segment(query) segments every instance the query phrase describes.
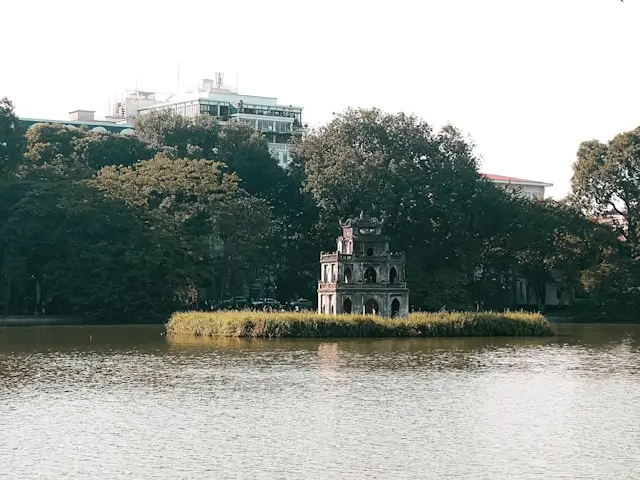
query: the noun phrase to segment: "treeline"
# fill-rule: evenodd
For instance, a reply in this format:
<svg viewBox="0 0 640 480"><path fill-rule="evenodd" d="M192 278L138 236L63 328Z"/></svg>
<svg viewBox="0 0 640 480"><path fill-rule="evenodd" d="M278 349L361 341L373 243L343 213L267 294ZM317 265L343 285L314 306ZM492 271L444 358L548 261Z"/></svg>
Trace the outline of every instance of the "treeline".
<svg viewBox="0 0 640 480"><path fill-rule="evenodd" d="M296 297L315 299L319 251L334 250L339 219L362 212L385 217L394 250L405 250L413 307L422 310L487 308L500 309L515 306L518 279L526 279L529 290L543 309L547 284L552 283L579 300L583 311L612 318L618 313L635 314L640 306L640 272L636 258L640 214L638 169L640 131L628 132L606 145L587 141L579 148L572 199L561 202L528 200L496 187L480 177L472 144L450 125L437 132L417 117L370 110L348 110L317 131L297 133L293 139L293 163L284 171L270 155L264 138L249 126L234 122L221 125L208 115L186 118L165 113L140 117L134 136L100 133L59 125L39 124L23 132L10 101L0 102L0 314L32 313L93 315L118 321L166 314L193 304L196 291L211 301L254 292L284 301ZM619 223L607 224L592 219L608 217L614 208Z"/></svg>

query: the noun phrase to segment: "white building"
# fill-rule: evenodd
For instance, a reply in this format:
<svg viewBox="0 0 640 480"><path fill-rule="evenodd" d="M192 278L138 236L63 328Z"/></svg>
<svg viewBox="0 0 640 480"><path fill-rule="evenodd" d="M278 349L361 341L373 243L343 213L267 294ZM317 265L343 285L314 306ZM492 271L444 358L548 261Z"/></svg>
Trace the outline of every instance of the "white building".
<svg viewBox="0 0 640 480"><path fill-rule="evenodd" d="M108 113L105 119L112 122L119 124L123 123L133 125L138 114L138 111L143 108L167 102L172 96L172 94L162 94L155 92L148 92L137 90L127 90L119 97L113 103L109 102Z"/></svg>
<svg viewBox="0 0 640 480"><path fill-rule="evenodd" d="M271 153L283 167L290 162L288 142L294 130L302 126L301 119L302 107L290 105L279 105L276 97L266 97L240 94L235 90L222 84L222 74L217 74L216 81L207 79L201 81L198 86L184 93L172 96L165 101L157 101L156 97L148 93L142 98L133 98L124 101L121 108L123 117L129 120L131 111L135 110L135 117L158 111L169 111L183 116L212 115L222 122L231 121L243 121L265 135Z"/></svg>
<svg viewBox="0 0 640 480"><path fill-rule="evenodd" d="M481 174L482 177L503 188L513 190L528 198L539 198L541 199L545 197L545 188L551 187L554 185L549 183L518 178L500 175L490 174Z"/></svg>
<svg viewBox="0 0 640 480"><path fill-rule="evenodd" d="M545 198L545 189L554 185L549 183L493 174L481 174L482 177L503 188L511 190L525 197L535 199L541 199ZM572 299L572 292L566 288L562 279L558 274L554 281L548 282L545 286L545 306L560 306L570 304ZM515 290L515 301L518 305L525 306L535 306L538 304L536 292L530 286L525 278L520 277L516 279Z"/></svg>

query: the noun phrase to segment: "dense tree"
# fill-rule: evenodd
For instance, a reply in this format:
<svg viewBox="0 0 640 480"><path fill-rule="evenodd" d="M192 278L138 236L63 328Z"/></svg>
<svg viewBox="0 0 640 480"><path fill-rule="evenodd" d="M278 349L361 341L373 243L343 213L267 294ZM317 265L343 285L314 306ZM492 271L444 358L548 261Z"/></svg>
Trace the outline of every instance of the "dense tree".
<svg viewBox="0 0 640 480"><path fill-rule="evenodd" d="M33 166L41 166L53 164L57 158L72 160L74 153L74 141L87 135L86 131L76 127L59 124L40 123L33 125L26 133L27 149L25 156L28 163Z"/></svg>
<svg viewBox="0 0 640 480"><path fill-rule="evenodd" d="M238 121L228 122L222 125L209 115L201 115L193 117L184 117L171 112L161 112L145 115L140 118L136 127L137 137L154 148L175 158L204 159L225 163L230 171L238 174L241 180L241 186L249 193L265 199L278 209L287 206L287 195L295 191L295 186L287 179L287 175L270 153L264 136L248 125Z"/></svg>
<svg viewBox="0 0 640 480"><path fill-rule="evenodd" d="M224 293L234 284L251 284L254 275L266 265L265 247L269 239L270 214L265 201L249 195L240 188L240 180L236 174L226 172L223 164L207 160L174 159L162 154L151 160L140 162L130 167L113 166L105 167L90 184L104 192L111 198L121 199L140 212L148 213L150 226L169 232L181 242L194 271L193 280L198 285L211 285L217 277L220 290Z"/></svg>
<svg viewBox="0 0 640 480"><path fill-rule="evenodd" d="M409 283L415 308L504 308L515 304L515 280L524 278L543 309L547 284L554 283L561 289L581 292L580 305L609 317L620 311L640 312L638 244L640 218L638 160L640 129L619 135L606 145L594 141L581 144L574 172L571 202L532 201L502 190L479 176L472 144L450 125L437 132L416 117L372 110L347 110L324 127L295 134L293 162L288 169L279 168L262 134L238 120L221 123L206 115L188 118L165 112L141 117L134 136L99 133L61 125L37 124L22 135L10 101L0 101L0 309L5 313L34 312L92 314L120 320L165 313L181 306L193 306L195 286L210 299L243 294L256 283L273 288L269 293L284 301L298 295L314 298L319 251L333 249L339 219L364 212L383 217L394 248L407 252ZM618 232L583 215L619 220Z"/></svg>
<svg viewBox="0 0 640 480"><path fill-rule="evenodd" d="M521 212L521 230L517 234L518 242L511 247L515 253L517 272L527 280L536 297L539 310L543 310L546 302L546 284L553 283L561 289L573 292L579 286L581 270L592 266L593 261L597 258L600 248L605 246L604 241L615 242L615 237L600 225L585 218L566 204L550 200L544 201L536 201L524 200Z"/></svg>
<svg viewBox="0 0 640 480"><path fill-rule="evenodd" d="M579 147L573 169L571 201L603 225L612 227L622 241L615 245L609 246L605 253L600 255L600 261L582 272L582 284L591 301L588 305L596 304L602 316L612 318L640 313L640 127L630 131L620 133L607 143L592 140L583 142Z"/></svg>
<svg viewBox="0 0 640 480"><path fill-rule="evenodd" d="M88 178L92 176L103 166L116 164L128 166L140 160L150 159L153 155L153 150L134 136L109 133L88 131L87 129L59 124L40 123L33 126L26 133L26 143L25 162L21 173L23 177L38 178L46 177L53 178Z"/></svg>
<svg viewBox="0 0 640 480"><path fill-rule="evenodd" d="M0 100L0 179L5 178L13 174L21 162L24 148L24 135L14 111L13 104L5 97Z"/></svg>
<svg viewBox="0 0 640 480"><path fill-rule="evenodd" d="M160 231L153 231L120 201L106 199L96 190L80 183L62 180L49 182L17 181L0 185L0 305L4 313L32 313L45 311L51 314L80 314L121 321L134 320L164 313L177 306L173 295L183 283L182 263L177 246L169 236Z"/></svg>
<svg viewBox="0 0 640 480"><path fill-rule="evenodd" d="M156 112L141 116L136 121L136 134L139 139L152 148L177 158L213 159L218 145L218 137L221 126L213 117L206 115L201 115L194 117L186 117L168 111L164 112Z"/></svg>
<svg viewBox="0 0 640 480"><path fill-rule="evenodd" d="M277 161L270 153L264 136L243 122L234 121L221 125L210 116L183 117L170 112L162 112L142 116L137 125L137 134L139 138L173 158L206 159L224 163L229 172L236 173L240 179L240 186L250 194L267 201L271 211L270 239L271 243L265 254L269 259L268 263L272 267L266 276L273 277L277 293L287 298L294 295L310 296L310 287L315 279L315 267L310 265L316 260L318 244L308 234L314 225L315 206L309 197L301 192L296 178L290 175L278 165Z"/></svg>
<svg viewBox="0 0 640 480"><path fill-rule="evenodd" d="M619 134L606 144L593 140L582 143L578 150L572 181L572 198L587 214L610 219L622 236L633 245L637 247L640 240L640 127L630 131Z"/></svg>
<svg viewBox="0 0 640 480"><path fill-rule="evenodd" d="M88 167L93 173L105 166L114 165L130 166L139 161L148 160L154 156L155 151L135 136L131 135L124 135L115 133L93 132L88 132L83 136L75 139L73 143L73 155L77 162Z"/></svg>
<svg viewBox="0 0 640 480"><path fill-rule="evenodd" d="M610 321L619 318L630 319L636 319L640 312L640 290L638 286L640 275L640 263L634 260L629 255L621 254L615 247L606 250L599 260L590 267L581 272L581 285L588 296L576 306L576 313L585 318L593 317L603 320Z"/></svg>
<svg viewBox="0 0 640 480"><path fill-rule="evenodd" d="M321 210L321 221L331 229L324 237L327 250L334 236L338 218L352 215L362 210L385 217L396 248L407 252L409 278L416 305L422 307L463 306L472 302L464 287L472 278L478 243L473 237L475 199L481 189L473 146L449 125L436 134L430 126L414 117L402 114L392 115L373 110L350 110L338 116L326 126L301 138L295 148L295 168L304 171L303 188L312 195Z"/></svg>

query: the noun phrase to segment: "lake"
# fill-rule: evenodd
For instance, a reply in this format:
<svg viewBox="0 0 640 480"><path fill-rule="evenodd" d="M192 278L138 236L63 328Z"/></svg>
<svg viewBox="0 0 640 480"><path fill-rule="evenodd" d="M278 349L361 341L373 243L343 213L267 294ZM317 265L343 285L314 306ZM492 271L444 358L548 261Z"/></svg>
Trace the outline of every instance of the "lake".
<svg viewBox="0 0 640 480"><path fill-rule="evenodd" d="M547 479L640 479L640 325L591 325L557 325L558 337L537 339L418 339L312 340L168 339L158 326L93 326L0 327L0 478L15 479L332 479Z"/></svg>

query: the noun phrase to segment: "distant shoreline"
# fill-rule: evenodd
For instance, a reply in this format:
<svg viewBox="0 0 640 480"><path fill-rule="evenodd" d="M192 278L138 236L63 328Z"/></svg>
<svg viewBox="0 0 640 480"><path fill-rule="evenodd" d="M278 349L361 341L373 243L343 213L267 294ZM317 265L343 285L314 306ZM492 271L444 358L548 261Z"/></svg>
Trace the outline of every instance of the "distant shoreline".
<svg viewBox="0 0 640 480"><path fill-rule="evenodd" d="M12 315L8 316L0 316L0 327L17 327L40 326L83 326L106 325L165 325L168 317L160 317L152 319L135 320L127 321L109 321L88 317L60 316L25 316Z"/></svg>
<svg viewBox="0 0 640 480"><path fill-rule="evenodd" d="M10 315L8 316L0 316L0 327L17 327L40 326L83 326L106 325L164 325L168 322L168 317L160 317L148 320L126 321L107 321L85 317L63 316L30 316ZM635 324L640 323L640 319L620 319L606 320L594 318L587 319L568 316L556 316L550 315L545 317L550 324Z"/></svg>

